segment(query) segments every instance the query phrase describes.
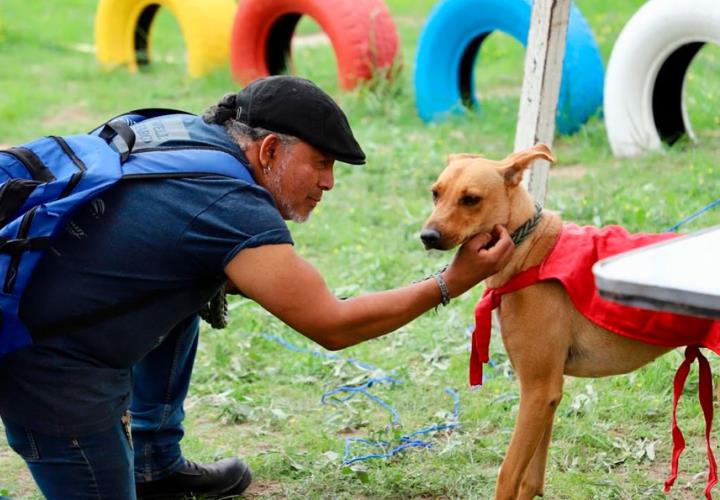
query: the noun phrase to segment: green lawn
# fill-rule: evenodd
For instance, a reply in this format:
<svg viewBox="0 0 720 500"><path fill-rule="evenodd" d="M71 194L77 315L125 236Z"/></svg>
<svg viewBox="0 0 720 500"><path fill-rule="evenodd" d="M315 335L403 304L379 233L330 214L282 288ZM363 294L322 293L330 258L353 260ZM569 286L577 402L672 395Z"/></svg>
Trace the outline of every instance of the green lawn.
<svg viewBox="0 0 720 500"><path fill-rule="evenodd" d="M246 456L255 472L255 497L364 498L490 498L518 409L518 389L499 339L494 337L491 352L496 365L483 388L472 392L467 386L468 330L481 287L386 337L339 353L396 373L403 383L372 390L399 410L401 426L387 431L388 413L359 396L344 405L320 405L320 395L341 384L360 381L367 373L348 363L290 351L262 336L272 333L308 348L313 346L250 301L232 302L232 324L223 331L204 331L187 410L186 455L204 462L231 455ZM338 91L333 53L328 45L299 46L293 54L296 73L314 79L340 101L369 159L361 169L338 164L335 187L307 224L291 226L298 251L319 268L332 289L341 297L402 285L430 273L448 261L451 255L424 251L417 235L431 208L429 188L450 152L480 152L498 158L512 151L523 64L523 48L507 36L493 35L487 40L476 63L483 111L425 126L415 113L412 80L415 48L433 1L389 0L401 40L403 68L396 82L348 93ZM171 106L199 112L223 94L238 88L226 67L198 80L186 77L182 41L175 18L161 10L153 36L155 62L137 74L99 69L92 52L95 1L86 0L26 1L0 1L0 144L16 144L40 135L82 132L120 112L141 107ZM661 231L720 196L720 47L704 47L691 67L686 86L686 103L699 143L684 142L662 153L622 161L612 157L601 117L594 118L574 136L555 139L558 164L552 172L546 206L560 211L565 219L584 224L621 224L634 231ZM665 498L661 485L669 470L671 385L682 354L675 352L630 375L604 379L567 379L565 395L558 412L547 474L546 498L593 499ZM412 449L389 460L374 460L349 468L341 464L346 436L396 440L399 435L446 420L453 406L443 388L454 387L460 395L460 429L428 436L433 449ZM704 424L696 396L697 378L693 373L678 414L689 445L681 463L682 472L670 498L701 498L705 477ZM606 64L615 38L642 0L577 1L595 34ZM0 436L0 493L19 498L40 497L23 465ZM720 223L720 210L714 210L685 227L687 231ZM299 29L302 37L317 32L317 24L303 20Z"/></svg>

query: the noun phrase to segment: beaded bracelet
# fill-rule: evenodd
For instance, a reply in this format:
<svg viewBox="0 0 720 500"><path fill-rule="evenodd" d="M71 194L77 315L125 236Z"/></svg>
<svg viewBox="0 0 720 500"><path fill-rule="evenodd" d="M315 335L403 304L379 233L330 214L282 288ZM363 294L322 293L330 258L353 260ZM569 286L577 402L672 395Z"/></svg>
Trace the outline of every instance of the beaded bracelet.
<svg viewBox="0 0 720 500"><path fill-rule="evenodd" d="M446 283L444 279L441 274L442 270L433 274L432 276L438 284L440 290L441 296L441 304L444 306L448 305L450 301L449 291Z"/></svg>

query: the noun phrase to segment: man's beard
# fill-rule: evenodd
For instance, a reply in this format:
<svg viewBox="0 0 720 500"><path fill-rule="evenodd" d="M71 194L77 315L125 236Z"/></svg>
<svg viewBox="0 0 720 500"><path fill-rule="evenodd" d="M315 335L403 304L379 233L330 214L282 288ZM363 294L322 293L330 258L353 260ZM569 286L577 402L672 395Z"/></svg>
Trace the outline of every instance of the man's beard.
<svg viewBox="0 0 720 500"><path fill-rule="evenodd" d="M272 177L268 180L272 189L272 193L274 193L276 202L279 206L281 213L284 213L288 219L300 224L308 220L310 214L301 215L296 211L285 197L281 185L281 179L287 169L290 161L289 157L285 156L281 162L275 166L272 173Z"/></svg>

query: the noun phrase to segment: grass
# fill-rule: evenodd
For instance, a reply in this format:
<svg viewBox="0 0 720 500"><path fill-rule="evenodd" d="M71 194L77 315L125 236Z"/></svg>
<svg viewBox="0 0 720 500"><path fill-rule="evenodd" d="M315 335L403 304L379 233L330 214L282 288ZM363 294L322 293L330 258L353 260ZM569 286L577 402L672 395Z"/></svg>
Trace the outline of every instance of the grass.
<svg viewBox="0 0 720 500"><path fill-rule="evenodd" d="M518 390L501 344L495 336L490 350L496 365L483 388L473 392L467 388L467 330L481 286L442 309L427 314L393 334L340 353L397 373L403 384L372 390L399 410L402 426L385 433L389 415L358 397L343 405L320 405L320 395L338 385L359 380L365 373L346 362L291 352L261 335L271 332L310 349L314 347L250 301L232 302L232 324L223 331L204 331L187 408L186 455L202 461L236 454L247 458L255 472L254 496L328 498L489 498L518 410ZM486 41L476 64L482 113L455 117L443 124L423 124L415 114L412 81L415 47L433 1L389 0L401 40L402 71L396 81L347 93L338 91L332 50L324 44L296 47L295 72L313 78L339 100L370 160L362 169L338 164L335 189L307 224L291 226L299 252L319 268L334 292L343 297L400 285L428 274L449 260L450 255L423 251L417 235L431 208L428 189L450 152L479 152L501 158L512 149L523 65L523 48L507 36L493 35ZM87 48L92 44L94 1L84 0L45 2L42 9L22 0L4 0L0 6L0 144L17 144L43 134L79 133L124 110L150 106L171 106L197 112L236 87L225 67L200 80L186 77L182 41L175 18L161 10L153 36L154 63L133 76L122 69L102 71ZM619 160L612 157L601 117L594 118L574 136L556 138L554 149L560 160L550 179L547 206L562 212L564 219L584 224L621 224L635 231L661 231L720 196L720 49L706 46L692 65L686 83L686 103L698 140L640 158ZM567 499L665 498L660 489L669 469L671 384L682 354L675 352L630 375L595 380L568 378L556 421L547 474L546 497ZM443 388L457 388L461 398L460 429L429 436L433 449L408 451L389 460L374 460L349 468L341 465L345 436L389 438L446 420L453 404ZM688 442L681 475L670 498L700 498L704 483L703 421L694 393L698 379L692 375L679 413ZM643 1L576 2L596 34L605 63L620 29ZM22 463L0 437L0 493L20 498L40 498ZM685 227L688 231L720 223L720 210L712 211ZM317 25L304 19L298 29L303 36L317 32Z"/></svg>

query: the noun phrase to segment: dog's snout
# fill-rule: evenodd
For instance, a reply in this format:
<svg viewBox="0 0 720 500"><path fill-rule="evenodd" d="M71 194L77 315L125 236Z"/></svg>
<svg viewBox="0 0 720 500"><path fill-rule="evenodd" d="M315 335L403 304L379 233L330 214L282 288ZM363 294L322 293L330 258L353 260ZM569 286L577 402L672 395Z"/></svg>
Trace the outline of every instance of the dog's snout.
<svg viewBox="0 0 720 500"><path fill-rule="evenodd" d="M426 249L436 248L440 241L441 236L438 230L431 228L426 228L421 231L420 237Z"/></svg>

